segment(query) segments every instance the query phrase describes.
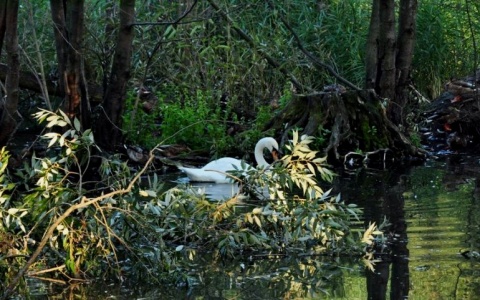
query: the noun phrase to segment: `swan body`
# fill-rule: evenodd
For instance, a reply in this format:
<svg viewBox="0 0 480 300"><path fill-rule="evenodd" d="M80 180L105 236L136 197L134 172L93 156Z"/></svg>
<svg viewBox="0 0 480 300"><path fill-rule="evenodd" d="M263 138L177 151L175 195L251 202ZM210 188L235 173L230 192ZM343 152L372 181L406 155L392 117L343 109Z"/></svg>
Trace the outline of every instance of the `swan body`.
<svg viewBox="0 0 480 300"><path fill-rule="evenodd" d="M179 169L186 173L190 181L199 182L204 182L227 183L231 182L228 176L226 175L227 171L231 171L237 169L242 169L242 162L241 160L229 157L225 157L213 161L201 168L193 168L179 167ZM266 148L270 151L276 160L278 156L278 144L274 138L267 137L259 140L256 145L255 150L255 158L258 166L265 167L269 165L265 159L262 151ZM246 167L246 169L253 168L250 165L243 163Z"/></svg>

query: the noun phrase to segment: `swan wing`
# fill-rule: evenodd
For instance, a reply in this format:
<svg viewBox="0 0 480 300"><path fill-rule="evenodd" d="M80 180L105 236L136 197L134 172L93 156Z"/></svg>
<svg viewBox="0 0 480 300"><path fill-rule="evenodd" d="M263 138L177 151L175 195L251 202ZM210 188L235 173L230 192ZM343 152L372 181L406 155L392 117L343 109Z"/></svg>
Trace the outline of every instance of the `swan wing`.
<svg viewBox="0 0 480 300"><path fill-rule="evenodd" d="M206 165L200 169L194 168L190 168L180 167L179 169L186 173L191 181L202 182L206 182L227 183L231 181L225 174L229 171L242 168L242 161L238 159L227 157L210 162ZM251 167L249 165L244 163L245 167L247 168Z"/></svg>
<svg viewBox="0 0 480 300"><path fill-rule="evenodd" d="M241 160L229 157L225 157L210 162L201 169L208 170L213 170L223 172L234 170L235 168L240 169L241 167L242 162Z"/></svg>
<svg viewBox="0 0 480 300"><path fill-rule="evenodd" d="M197 182L208 182L225 183L229 182L225 175L221 173L213 171L207 171L203 169L194 168L190 168L180 167L179 169L186 173L190 181Z"/></svg>

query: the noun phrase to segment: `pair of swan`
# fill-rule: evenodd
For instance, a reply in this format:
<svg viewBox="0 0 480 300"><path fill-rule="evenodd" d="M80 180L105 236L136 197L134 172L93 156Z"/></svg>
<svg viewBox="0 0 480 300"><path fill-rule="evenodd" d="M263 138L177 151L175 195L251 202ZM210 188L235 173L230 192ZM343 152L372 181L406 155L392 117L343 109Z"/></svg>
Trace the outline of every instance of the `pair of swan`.
<svg viewBox="0 0 480 300"><path fill-rule="evenodd" d="M231 182L228 176L226 175L227 171L231 171L237 169L241 169L242 162L241 160L229 157L224 157L209 163L201 168L193 168L179 167L180 170L186 173L190 181L199 182L204 182L227 183ZM256 145L254 154L257 165L263 168L269 166L264 157L263 152L266 147L276 161L278 159L279 147L277 142L274 138L266 137L259 140ZM246 164L247 169L252 167Z"/></svg>

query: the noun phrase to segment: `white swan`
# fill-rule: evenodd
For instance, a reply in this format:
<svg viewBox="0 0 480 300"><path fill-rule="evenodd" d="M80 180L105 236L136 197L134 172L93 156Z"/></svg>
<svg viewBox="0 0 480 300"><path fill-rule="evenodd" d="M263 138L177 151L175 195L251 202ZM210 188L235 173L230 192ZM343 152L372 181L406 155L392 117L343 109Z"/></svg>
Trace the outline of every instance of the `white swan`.
<svg viewBox="0 0 480 300"><path fill-rule="evenodd" d="M186 173L190 181L199 182L204 182L227 183L231 182L226 174L229 171L235 170L235 165L237 169L241 169L242 160L229 157L224 157L209 163L201 168L193 168L179 167L179 169ZM278 159L278 143L274 138L266 137L259 140L256 145L254 154L258 166L265 167L269 165L265 159L262 151L266 148L271 152L275 160ZM247 164L245 164L247 169L252 167Z"/></svg>

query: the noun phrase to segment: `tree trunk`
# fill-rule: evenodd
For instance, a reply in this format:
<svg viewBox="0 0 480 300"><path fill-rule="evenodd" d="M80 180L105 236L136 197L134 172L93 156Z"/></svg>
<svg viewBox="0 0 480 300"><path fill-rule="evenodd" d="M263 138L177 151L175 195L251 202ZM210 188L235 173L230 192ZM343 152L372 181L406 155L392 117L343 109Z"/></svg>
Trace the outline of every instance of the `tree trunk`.
<svg viewBox="0 0 480 300"><path fill-rule="evenodd" d="M388 118L402 130L404 130L405 118L404 109L408 102L408 88L410 80L410 73L414 47L416 24L415 20L417 9L417 0L401 0L400 5L398 31L398 39L395 38L395 0L372 0L372 11L367 42L366 61L366 77L365 86L367 89L374 88L377 94L388 101L387 112Z"/></svg>
<svg viewBox="0 0 480 300"><path fill-rule="evenodd" d="M98 143L106 149L113 150L121 143L122 137L121 124L127 85L130 76L132 49L132 44L134 35L133 24L135 20L135 0L122 0L120 3L120 26L117 39L117 43L110 76L108 86L104 96L103 107L101 114L96 127L96 138Z"/></svg>
<svg viewBox="0 0 480 300"><path fill-rule="evenodd" d="M380 22L379 38L378 61L378 65L379 71L377 75L379 79L377 92L380 97L387 98L390 104L388 105L393 105L392 101L395 96L395 55L396 51L395 38L395 0L380 0L379 20Z"/></svg>
<svg viewBox="0 0 480 300"><path fill-rule="evenodd" d="M6 94L6 99L1 99L3 100L0 105L0 146L5 146L9 139L16 129L17 123L14 116L17 110L18 102L19 68L18 45L18 36L17 29L19 0L5 0L0 5L1 22L0 29L5 31L0 31L0 37L5 38L6 51L7 55L7 63L9 70L7 75L5 84Z"/></svg>
<svg viewBox="0 0 480 300"><path fill-rule="evenodd" d="M378 42L380 28L379 11L380 0L373 0L371 17L370 18L370 22L367 40L366 55L365 63L366 67L366 74L365 89L376 89L378 82L378 77L377 79L378 71L378 52L379 40Z"/></svg>
<svg viewBox="0 0 480 300"><path fill-rule="evenodd" d="M406 107L408 100L408 86L410 82L410 74L415 42L416 20L415 18L417 9L417 0L403 0L400 2L399 25L399 31L397 43L396 70L397 74L396 77L397 79L395 97L393 100L394 104L389 106L388 115L391 121L397 124L404 124L406 115L405 117L402 109Z"/></svg>
<svg viewBox="0 0 480 300"><path fill-rule="evenodd" d="M54 25L53 29L55 38L55 42L58 67L57 65L59 79L58 83L59 87L63 94L67 94L65 86L66 82L65 78L67 61L68 61L66 52L68 47L66 37L67 39L68 34L66 26L64 1L50 0L51 11L53 24Z"/></svg>
<svg viewBox="0 0 480 300"><path fill-rule="evenodd" d="M6 23L7 13L7 1L3 1L1 2L0 3L0 54L1 56L3 46L4 38L5 38L7 22Z"/></svg>
<svg viewBox="0 0 480 300"><path fill-rule="evenodd" d="M71 118L77 117L81 120L84 127L89 127L89 118L90 116L87 95L86 86L82 71L82 45L84 26L84 0L59 1L51 0L50 2L52 14L52 19L54 23L54 29L58 61L59 77L59 85L64 91L65 99L64 97L63 109L67 114Z"/></svg>

